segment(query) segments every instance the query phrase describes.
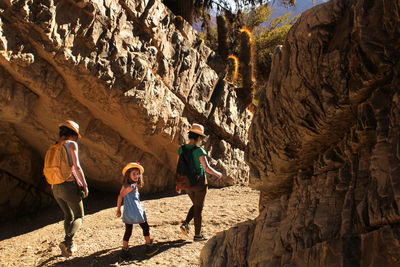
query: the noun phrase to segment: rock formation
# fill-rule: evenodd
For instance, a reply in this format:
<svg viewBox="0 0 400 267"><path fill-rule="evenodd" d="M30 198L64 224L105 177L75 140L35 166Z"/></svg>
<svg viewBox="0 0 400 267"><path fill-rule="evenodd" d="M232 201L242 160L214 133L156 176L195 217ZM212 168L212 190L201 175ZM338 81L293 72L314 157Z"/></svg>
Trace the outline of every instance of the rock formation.
<svg viewBox="0 0 400 267"><path fill-rule="evenodd" d="M400 262L400 186L400 97L399 93L400 17L400 2L392 0L334 0L303 13L291 30L284 45L277 50L274 56L270 79L250 128L248 149L246 155L250 168L250 184L261 191L259 217L253 221L245 222L214 237L206 244L201 253L201 266L398 266Z"/></svg>
<svg viewBox="0 0 400 267"><path fill-rule="evenodd" d="M187 23L176 29L174 15L158 0L85 1L77 0L44 1L40 0L0 0L0 131L0 177L1 189L0 208L2 212L12 207L25 206L24 193L19 194L11 199L10 192L17 189L25 193L23 184L36 189L30 195L38 201L47 197L41 169L45 151L58 137L58 123L66 119L72 119L80 124L83 137L80 142L80 154L82 165L91 188L117 190L120 185L122 168L128 161L140 161L145 167L145 182L144 193L161 191L173 186L177 147L187 139L186 132L192 122L203 123L209 136L204 147L210 152L211 164L226 174L227 178L221 182L210 179L211 185L247 184L249 167L244 163L244 150L247 144L247 135L252 116L247 110L240 110L233 86L225 82L218 74L222 72L221 60L206 46Z"/></svg>

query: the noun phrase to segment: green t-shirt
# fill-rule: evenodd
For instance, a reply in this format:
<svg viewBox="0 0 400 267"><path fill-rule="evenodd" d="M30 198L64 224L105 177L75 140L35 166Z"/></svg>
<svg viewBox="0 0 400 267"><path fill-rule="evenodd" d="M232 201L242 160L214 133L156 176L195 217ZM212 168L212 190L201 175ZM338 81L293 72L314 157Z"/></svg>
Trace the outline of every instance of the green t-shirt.
<svg viewBox="0 0 400 267"><path fill-rule="evenodd" d="M207 155L206 151L201 147L199 147L193 151L193 156L194 162L196 169L197 173L201 175L202 176L206 175L205 174L203 167L200 162L199 158L204 155ZM193 145L184 144L187 149L191 149L195 146ZM179 156L182 152L182 150L181 145L178 150L178 154Z"/></svg>

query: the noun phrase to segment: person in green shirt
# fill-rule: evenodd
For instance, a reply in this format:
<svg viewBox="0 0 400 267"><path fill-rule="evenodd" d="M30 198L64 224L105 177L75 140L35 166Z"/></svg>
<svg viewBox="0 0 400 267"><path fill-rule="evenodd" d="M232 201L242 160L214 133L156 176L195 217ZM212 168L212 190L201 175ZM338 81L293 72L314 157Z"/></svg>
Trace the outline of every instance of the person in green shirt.
<svg viewBox="0 0 400 267"><path fill-rule="evenodd" d="M208 185L205 173L217 176L219 178L223 177L221 173L213 169L209 164L206 157L207 153L200 145L202 140L205 135L203 126L199 124L194 123L188 132L189 138L189 142L183 146L187 149L192 149L196 146L192 153L196 172L200 177L197 183L185 189L193 204L189 210L186 219L179 228L185 236L189 236L189 223L194 217L195 232L194 241L203 241L208 239L201 233L202 219L202 212ZM179 161L179 157L182 153L182 146L179 146L178 153L177 162ZM180 190L177 186L177 192L180 193Z"/></svg>

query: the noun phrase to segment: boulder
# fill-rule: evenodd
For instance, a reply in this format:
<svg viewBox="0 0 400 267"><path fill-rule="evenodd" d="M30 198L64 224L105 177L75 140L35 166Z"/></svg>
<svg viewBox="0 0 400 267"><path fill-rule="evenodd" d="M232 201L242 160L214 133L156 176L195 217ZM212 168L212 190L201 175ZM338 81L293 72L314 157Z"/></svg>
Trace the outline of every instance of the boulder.
<svg viewBox="0 0 400 267"><path fill-rule="evenodd" d="M219 234L208 241L201 253L201 266L397 266L400 259L399 247L400 241L399 183L400 175L400 104L399 91L400 7L399 2L393 0L359 1L333 0L304 12L290 31L284 45L276 49L268 85L264 91L250 128L246 159L250 166L250 186L260 190L260 215L255 220L244 223Z"/></svg>

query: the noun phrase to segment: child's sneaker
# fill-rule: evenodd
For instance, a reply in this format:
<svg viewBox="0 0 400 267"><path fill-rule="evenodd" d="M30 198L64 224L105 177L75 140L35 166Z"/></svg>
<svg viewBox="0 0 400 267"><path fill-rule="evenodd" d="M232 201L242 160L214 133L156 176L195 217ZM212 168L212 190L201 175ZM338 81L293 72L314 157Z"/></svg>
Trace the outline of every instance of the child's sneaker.
<svg viewBox="0 0 400 267"><path fill-rule="evenodd" d="M62 256L66 257L67 258L71 256L69 255L71 255L69 250L70 250L69 246L64 242L66 241L62 241L59 245L59 247L61 251Z"/></svg>
<svg viewBox="0 0 400 267"><path fill-rule="evenodd" d="M155 254L159 249L153 242L153 241L152 239L150 244L146 244L145 247L145 252L146 256L151 256Z"/></svg>
<svg viewBox="0 0 400 267"><path fill-rule="evenodd" d="M194 237L194 241L206 241L207 239L204 235L200 234L201 235L195 235Z"/></svg>
<svg viewBox="0 0 400 267"><path fill-rule="evenodd" d="M132 255L130 252L128 248L127 249L123 248L122 247L121 256L124 260L125 259L130 258Z"/></svg>
<svg viewBox="0 0 400 267"><path fill-rule="evenodd" d="M180 229L183 235L185 235L187 238L189 235L189 231L190 233L189 226L185 221L180 227Z"/></svg>

